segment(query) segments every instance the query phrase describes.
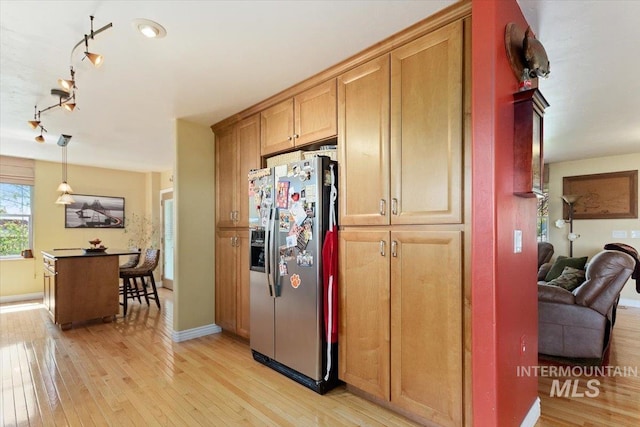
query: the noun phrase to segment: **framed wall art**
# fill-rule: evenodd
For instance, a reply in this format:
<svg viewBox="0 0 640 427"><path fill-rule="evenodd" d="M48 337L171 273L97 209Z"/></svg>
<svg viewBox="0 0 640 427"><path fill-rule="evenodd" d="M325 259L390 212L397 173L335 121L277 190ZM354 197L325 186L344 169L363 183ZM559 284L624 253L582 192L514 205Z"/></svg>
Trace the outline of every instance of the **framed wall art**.
<svg viewBox="0 0 640 427"><path fill-rule="evenodd" d="M577 201L573 205L573 219L615 219L638 218L638 170L565 177L563 179L563 195L578 195ZM565 218L568 214L568 208L565 204Z"/></svg>
<svg viewBox="0 0 640 427"><path fill-rule="evenodd" d="M125 199L122 197L113 197L73 194L72 196L75 202L65 207L65 228L124 228L124 203Z"/></svg>

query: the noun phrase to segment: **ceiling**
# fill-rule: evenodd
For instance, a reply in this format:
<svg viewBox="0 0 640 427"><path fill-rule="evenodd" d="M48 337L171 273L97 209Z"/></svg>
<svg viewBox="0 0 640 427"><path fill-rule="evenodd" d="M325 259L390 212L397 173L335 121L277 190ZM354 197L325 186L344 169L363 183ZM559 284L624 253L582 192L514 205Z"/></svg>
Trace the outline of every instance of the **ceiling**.
<svg viewBox="0 0 640 427"><path fill-rule="evenodd" d="M449 0L296 1L0 1L0 38L0 154L56 161L62 156L56 143L61 133L72 135L68 152L68 163L138 171L166 171L173 167L174 120L178 118L206 125L211 125L333 65L453 3ZM592 1L518 0L524 14L543 43L551 62L551 76L539 84L550 105L545 116L545 157L549 162L640 151L640 80L636 74L640 64L635 51L640 44L640 27L635 22L640 14L640 1ZM26 123L34 117L34 104L39 110L59 102L50 92L61 78L69 78L70 64L76 71L76 109L72 114L56 107L40 115L46 129L44 145L36 143L33 138L39 134ZM113 22L113 27L89 40L89 50L105 56L104 66L96 69L83 57L83 47L71 51L90 29L89 15L95 15L94 30ZM162 39L146 39L135 30L132 21L137 18L151 19L163 25L168 34Z"/></svg>

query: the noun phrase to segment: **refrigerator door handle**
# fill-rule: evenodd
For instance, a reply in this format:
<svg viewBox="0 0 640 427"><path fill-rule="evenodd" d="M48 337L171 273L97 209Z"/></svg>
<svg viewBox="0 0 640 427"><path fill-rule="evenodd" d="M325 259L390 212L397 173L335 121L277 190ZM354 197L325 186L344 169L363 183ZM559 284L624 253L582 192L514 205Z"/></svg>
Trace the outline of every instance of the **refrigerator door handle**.
<svg viewBox="0 0 640 427"><path fill-rule="evenodd" d="M265 228L265 270L267 278L267 283L269 291L269 294L272 298L274 295L274 286L271 265L272 252L271 251L271 242L273 238L271 231L273 231L271 227L273 214L273 209L270 209L269 212L267 224Z"/></svg>
<svg viewBox="0 0 640 427"><path fill-rule="evenodd" d="M276 241L278 222L276 214L276 208L272 208L270 212L271 220L269 224L270 242L269 250L270 254L269 262L270 260L270 272L269 276L271 281L270 289L272 297L279 297L280 295L278 280L279 276L280 276L278 262Z"/></svg>

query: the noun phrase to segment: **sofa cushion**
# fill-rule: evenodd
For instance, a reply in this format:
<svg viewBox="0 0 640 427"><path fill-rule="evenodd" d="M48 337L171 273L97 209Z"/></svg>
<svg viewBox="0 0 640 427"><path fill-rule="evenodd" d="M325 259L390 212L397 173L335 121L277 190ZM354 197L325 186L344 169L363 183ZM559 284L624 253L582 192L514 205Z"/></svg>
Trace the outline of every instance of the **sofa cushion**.
<svg viewBox="0 0 640 427"><path fill-rule="evenodd" d="M550 285L558 286L567 290L572 291L582 284L585 279L585 271L567 266L563 269L562 274L558 277L546 283Z"/></svg>
<svg viewBox="0 0 640 427"><path fill-rule="evenodd" d="M567 257L563 256L558 256L558 257L545 277L545 281L549 282L550 281L560 276L563 272L564 268L568 266L580 270L584 270L586 262L588 257L572 258Z"/></svg>

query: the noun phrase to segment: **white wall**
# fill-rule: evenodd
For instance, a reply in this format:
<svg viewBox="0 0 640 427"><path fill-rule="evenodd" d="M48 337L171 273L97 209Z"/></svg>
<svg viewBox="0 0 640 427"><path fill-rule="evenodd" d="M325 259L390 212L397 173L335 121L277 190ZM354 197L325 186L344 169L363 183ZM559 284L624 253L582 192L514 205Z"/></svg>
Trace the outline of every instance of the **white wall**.
<svg viewBox="0 0 640 427"><path fill-rule="evenodd" d="M631 154L555 163L549 164L549 197L550 241L555 247L555 256L560 255L569 256L569 242L566 237L568 233L568 226L560 230L553 225L556 220L562 217L563 202L561 198L563 185L563 177L570 176L633 170L638 170L640 166L640 152ZM640 230L640 218L632 219L602 219L574 220L574 232L580 235L579 239L574 242L574 256L589 256L590 258L603 249L605 244L615 242L625 243L640 251L640 238L630 239L631 230ZM621 298L632 301L640 307L640 295L635 291L635 280L629 280L622 291ZM611 233L615 230L623 230L627 232L628 238L614 238Z"/></svg>

